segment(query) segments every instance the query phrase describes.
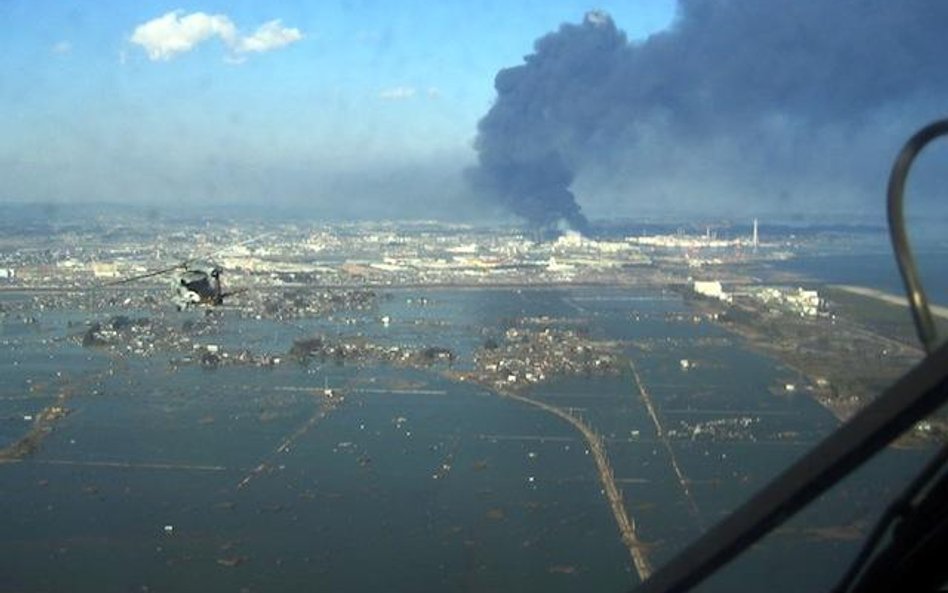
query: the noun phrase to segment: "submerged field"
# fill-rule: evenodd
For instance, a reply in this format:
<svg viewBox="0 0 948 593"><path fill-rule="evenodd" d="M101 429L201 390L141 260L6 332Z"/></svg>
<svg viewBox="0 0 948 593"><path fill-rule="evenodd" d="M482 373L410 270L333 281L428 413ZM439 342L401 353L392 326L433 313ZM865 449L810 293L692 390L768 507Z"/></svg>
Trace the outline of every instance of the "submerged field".
<svg viewBox="0 0 948 593"><path fill-rule="evenodd" d="M393 588L397 590L625 590L638 581L583 435L560 417L505 397L485 385L453 380L454 372L471 370L474 351L522 318L543 318L549 326L578 328L591 338L617 344L623 361L619 373L555 376L516 392L576 416L600 434L626 509L654 567L660 565L837 425L835 418L808 396L806 379L747 349L741 339L696 316L678 296L656 290L601 289L394 291L367 310L285 322L229 317L227 311L196 341L226 351L247 348L282 359L275 365L180 365L181 352L155 351L145 355L85 347L74 337L91 314L67 310L45 311L29 322L10 315L1 324L3 385L0 389L0 447L22 440L44 408L61 404L67 413L51 423L33 451L0 463L0 590L123 591L133 589L272 590ZM707 586L708 590L730 590L737 583L787 591L828 587L855 551L872 520L924 456L919 450L891 450ZM409 348L437 345L457 353L450 365L400 366L377 360L289 360L294 340L317 333ZM201 313L168 314L165 323L199 322ZM793 579L774 580L781 564ZM777 387L798 384L793 394ZM96 318L124 312L97 311Z"/></svg>

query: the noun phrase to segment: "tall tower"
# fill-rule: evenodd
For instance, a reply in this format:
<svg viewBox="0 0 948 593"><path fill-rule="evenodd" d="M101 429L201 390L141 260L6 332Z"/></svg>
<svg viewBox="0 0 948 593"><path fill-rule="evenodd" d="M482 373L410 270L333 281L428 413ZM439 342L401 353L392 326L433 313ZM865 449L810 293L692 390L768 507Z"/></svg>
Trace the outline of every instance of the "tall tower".
<svg viewBox="0 0 948 593"><path fill-rule="evenodd" d="M753 222L753 226L752 245L754 250L756 251L759 245L758 228L758 219L754 217Z"/></svg>

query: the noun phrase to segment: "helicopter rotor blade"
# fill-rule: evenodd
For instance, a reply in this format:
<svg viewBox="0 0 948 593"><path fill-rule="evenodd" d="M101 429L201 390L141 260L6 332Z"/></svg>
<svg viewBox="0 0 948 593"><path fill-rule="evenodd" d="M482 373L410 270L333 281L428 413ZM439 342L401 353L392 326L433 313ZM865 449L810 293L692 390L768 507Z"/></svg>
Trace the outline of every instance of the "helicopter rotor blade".
<svg viewBox="0 0 948 593"><path fill-rule="evenodd" d="M104 286L112 286L119 285L147 278L169 273L177 269L183 268L187 262L182 262L169 267L140 274L121 279L104 284Z"/></svg>
<svg viewBox="0 0 948 593"><path fill-rule="evenodd" d="M249 290L249 287L242 287L227 292L223 292L220 296L222 299L246 292Z"/></svg>
<svg viewBox="0 0 948 593"><path fill-rule="evenodd" d="M234 247L250 244L260 240L275 233L267 232L250 238L232 245L207 253L187 258L183 258L175 265L124 278L103 284L102 286L113 286L120 285L168 273L180 269L187 269L188 265L194 262L215 257L216 255ZM229 293L225 293L222 297L231 295L241 291L232 291Z"/></svg>
<svg viewBox="0 0 948 593"><path fill-rule="evenodd" d="M186 259L186 263L208 260L216 257L220 254L234 248L243 246L257 242L267 237L275 234L275 232L266 232L252 237L236 243L230 244L224 247L219 248L212 251L204 252Z"/></svg>

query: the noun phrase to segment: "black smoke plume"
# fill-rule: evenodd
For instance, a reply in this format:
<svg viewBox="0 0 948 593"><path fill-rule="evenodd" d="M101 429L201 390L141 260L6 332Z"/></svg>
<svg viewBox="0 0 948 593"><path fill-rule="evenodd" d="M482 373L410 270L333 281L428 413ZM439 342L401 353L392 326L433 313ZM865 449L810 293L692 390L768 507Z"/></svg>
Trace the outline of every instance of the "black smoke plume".
<svg viewBox="0 0 948 593"><path fill-rule="evenodd" d="M598 113L569 104L585 91L593 92L606 87L627 45L625 35L618 31L610 19L601 13L590 13L581 25L563 25L557 33L548 35L535 43L535 53L527 56L523 65L501 70L494 79L498 98L489 112L478 124L478 135L475 145L479 155L479 167L470 174L476 188L496 198L512 212L540 230L548 230L564 224L582 232L589 226L571 191L576 163L572 161L576 146L588 141L588 132L594 129Z"/></svg>
<svg viewBox="0 0 948 593"><path fill-rule="evenodd" d="M472 185L540 229L563 222L582 231L587 222L571 191L574 186L622 193L624 206L661 207L665 202L739 199L820 201L825 193L836 199L861 197L880 188L892 153L909 133L948 106L948 72L943 59L948 50L948 1L928 0L679 0L676 19L668 30L631 43L605 12L589 12L580 24L567 24L538 40L522 64L499 71L495 79L496 101L477 126L478 165L469 175Z"/></svg>

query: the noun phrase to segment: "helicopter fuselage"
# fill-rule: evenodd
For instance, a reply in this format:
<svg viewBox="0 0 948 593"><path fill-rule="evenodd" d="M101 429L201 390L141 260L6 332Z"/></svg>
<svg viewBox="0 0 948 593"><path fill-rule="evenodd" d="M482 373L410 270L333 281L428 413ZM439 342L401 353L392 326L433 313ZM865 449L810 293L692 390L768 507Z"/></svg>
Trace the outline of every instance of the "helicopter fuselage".
<svg viewBox="0 0 948 593"><path fill-rule="evenodd" d="M223 303L223 295L221 289L220 276L221 270L217 266L209 265L189 265L178 275L175 287L175 301L178 309L181 310L201 305L217 306Z"/></svg>

